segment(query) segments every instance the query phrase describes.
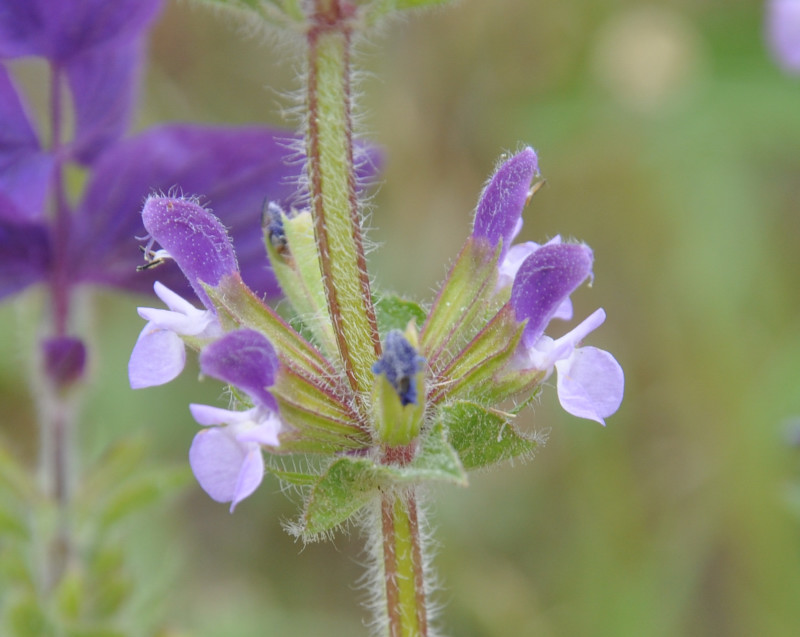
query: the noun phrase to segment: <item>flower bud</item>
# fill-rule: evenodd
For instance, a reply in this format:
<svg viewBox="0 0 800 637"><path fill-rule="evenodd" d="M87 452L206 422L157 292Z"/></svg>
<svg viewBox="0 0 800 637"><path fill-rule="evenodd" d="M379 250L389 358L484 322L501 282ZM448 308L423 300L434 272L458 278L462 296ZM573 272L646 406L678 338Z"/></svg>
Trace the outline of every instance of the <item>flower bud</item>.
<svg viewBox="0 0 800 637"><path fill-rule="evenodd" d="M535 151L528 147L501 165L489 181L480 197L474 220L472 237L487 239L493 248L502 240L501 261L521 226L521 215L531 193L531 183L538 171L538 161Z"/></svg>

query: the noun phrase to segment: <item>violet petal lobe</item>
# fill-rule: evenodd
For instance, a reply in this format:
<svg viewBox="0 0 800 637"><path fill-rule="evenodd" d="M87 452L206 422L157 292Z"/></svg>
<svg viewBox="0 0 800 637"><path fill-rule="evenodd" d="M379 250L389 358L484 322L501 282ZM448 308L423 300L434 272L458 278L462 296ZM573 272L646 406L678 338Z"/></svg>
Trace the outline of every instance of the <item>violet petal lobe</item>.
<svg viewBox="0 0 800 637"><path fill-rule="evenodd" d="M510 302L514 309L517 321L528 321L523 334L523 341L526 346L532 346L544 332L546 326L572 292L591 274L593 257L591 250L586 246L579 244L549 244L541 247L528 257L519 268L512 287Z"/></svg>
<svg viewBox="0 0 800 637"><path fill-rule="evenodd" d="M191 200L156 196L147 199L142 210L142 219L149 234L176 262L188 280L198 297L210 309L212 305L201 283L216 287L222 278L239 271L231 240L221 222L209 211Z"/></svg>
<svg viewBox="0 0 800 637"><path fill-rule="evenodd" d="M220 502L231 502L231 513L240 501L252 494L262 481L264 468L262 455L259 446L255 443L242 443L237 440L233 429L226 427L212 427L201 431L195 436L189 452L189 459L192 470L200 485L213 500Z"/></svg>
<svg viewBox="0 0 800 637"><path fill-rule="evenodd" d="M273 386L279 363L277 355L268 339L260 333L249 329L240 329L228 333L204 348L200 356L200 366L203 373L235 386L246 392L258 405L266 406L275 412L278 408L276 401L266 388Z"/></svg>
<svg viewBox="0 0 800 637"><path fill-rule="evenodd" d="M141 34L155 17L161 6L162 0L3 0L0 4L0 57L16 57L28 55L44 56L55 62L62 62L96 47L114 43L128 42Z"/></svg>
<svg viewBox="0 0 800 637"><path fill-rule="evenodd" d="M0 192L0 299L22 290L28 286L44 279L50 267L51 249L47 231L42 225L33 223L14 223L3 218L3 210L14 207Z"/></svg>
<svg viewBox="0 0 800 637"><path fill-rule="evenodd" d="M513 238L518 231L524 206L527 200L532 180L538 171L538 162L536 154L532 148L528 147L501 165L483 190L476 210L472 235L487 239L493 247L503 240L501 260L507 251Z"/></svg>
<svg viewBox="0 0 800 637"><path fill-rule="evenodd" d="M260 212L265 199L288 200L293 194L303 166L287 164L286 132L273 129L251 127L231 128L179 125L155 127L131 139L121 141L102 155L95 164L85 198L79 206L71 248L71 258L82 281L147 292L156 278L183 295L188 289L180 270L172 262L144 272L134 271L142 260L135 237L143 234L140 212L143 199L153 192L174 192L202 195L230 231L245 283L259 295L277 296L279 289L265 254L260 225Z"/></svg>
<svg viewBox="0 0 800 637"><path fill-rule="evenodd" d="M53 162L52 157L42 151L40 142L31 124L21 99L4 66L0 65L0 193L4 194L16 207L14 219L20 221L26 220L32 221L43 217L43 207L48 188ZM11 218L6 210L4 218Z"/></svg>
<svg viewBox="0 0 800 637"><path fill-rule="evenodd" d="M583 347L575 349L571 356L566 359L556 362L558 398L563 408L569 413L578 417L590 419L605 425L604 419L616 412L621 403L624 391L624 374L620 365L610 353L594 347Z"/></svg>

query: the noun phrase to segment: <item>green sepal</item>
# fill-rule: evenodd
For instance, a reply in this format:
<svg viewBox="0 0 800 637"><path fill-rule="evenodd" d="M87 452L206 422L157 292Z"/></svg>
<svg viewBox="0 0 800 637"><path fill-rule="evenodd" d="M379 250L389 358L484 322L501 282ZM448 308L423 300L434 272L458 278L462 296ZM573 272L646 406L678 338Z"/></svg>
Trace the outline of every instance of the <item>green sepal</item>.
<svg viewBox="0 0 800 637"><path fill-rule="evenodd" d="M397 391L384 374L376 374L373 391L373 403L375 414L375 425L377 436L380 442L388 446L404 446L410 443L418 436L423 420L425 407L424 396L424 379L422 373L416 373L410 382L416 382L417 402L403 405Z"/></svg>
<svg viewBox="0 0 800 637"><path fill-rule="evenodd" d="M421 352L434 370L442 369L450 363L448 357L466 345L485 324L489 317L500 308L495 297L500 249L500 243L495 250L486 242L469 238L459 254L440 290L421 333Z"/></svg>
<svg viewBox="0 0 800 637"><path fill-rule="evenodd" d="M524 324L516 322L511 305L506 305L495 316L473 339L470 343L459 352L446 368L439 373L437 386L431 394L429 401L435 403L455 398L484 399L489 403L495 404L509 397L512 392L525 387L517 387L517 383L509 384L498 384L493 381L500 372L505 373L504 368L515 351L524 330Z"/></svg>
<svg viewBox="0 0 800 637"><path fill-rule="evenodd" d="M374 304L379 332L382 337L394 329L405 331L409 323L413 321L419 329L424 323L426 318L426 313L417 303L392 294L382 294L374 299Z"/></svg>
<svg viewBox="0 0 800 637"><path fill-rule="evenodd" d="M244 283L238 273L222 278L217 287L203 286L215 308L225 331L242 327L250 328L260 332L268 338L277 351L283 362L312 376L334 377L335 373L333 368L317 349L294 330L277 313L254 294Z"/></svg>
<svg viewBox="0 0 800 637"><path fill-rule="evenodd" d="M329 356L334 356L338 351L332 323L329 316L314 234L313 220L309 211L302 211L290 217L281 212L282 225L287 245L281 249L277 249L265 231L264 243L275 275L283 292L295 311L297 317L310 332Z"/></svg>
<svg viewBox="0 0 800 637"><path fill-rule="evenodd" d="M337 452L364 447L370 443L370 437L367 433L365 425L359 423L357 413L339 399L340 392L320 377L310 378L287 366L281 365L270 391L278 402L281 417L291 428L288 436L281 436L281 452L285 442L299 438L308 442L322 443L320 453ZM300 451L295 448L291 451Z"/></svg>
<svg viewBox="0 0 800 637"><path fill-rule="evenodd" d="M438 415L440 424L447 430L450 443L456 451L465 469L470 470L485 467L518 457L530 458L542 441L534 437L527 437L515 429L510 418L496 411L489 410L475 403L462 401L441 408Z"/></svg>

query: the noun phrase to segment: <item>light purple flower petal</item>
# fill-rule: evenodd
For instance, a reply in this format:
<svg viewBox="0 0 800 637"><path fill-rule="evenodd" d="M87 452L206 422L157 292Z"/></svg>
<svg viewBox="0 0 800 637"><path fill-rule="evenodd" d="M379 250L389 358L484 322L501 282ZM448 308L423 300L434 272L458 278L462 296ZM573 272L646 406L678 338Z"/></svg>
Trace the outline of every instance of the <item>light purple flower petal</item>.
<svg viewBox="0 0 800 637"><path fill-rule="evenodd" d="M173 331L180 335L195 336L203 334L208 337L214 337L222 334L215 312L196 308L190 303L159 282L155 282L154 287L157 296L168 306L169 310L144 307L139 307L138 312L141 317L162 329Z"/></svg>
<svg viewBox="0 0 800 637"><path fill-rule="evenodd" d="M528 320L523 336L523 342L526 347L533 346L543 333L547 325L568 297L591 273L593 254L587 246L576 244L552 244L543 246L526 259L520 267L513 284L510 301L518 321Z"/></svg>
<svg viewBox="0 0 800 637"><path fill-rule="evenodd" d="M51 250L47 231L42 225L31 223L16 223L5 220L5 215L13 216L16 207L0 193L0 299L22 290L28 286L44 279L50 266Z"/></svg>
<svg viewBox="0 0 800 637"><path fill-rule="evenodd" d="M501 261L507 251L513 238L519 231L522 212L528 198L531 182L538 171L538 160L532 148L528 147L501 165L489 181L481 194L474 219L472 236L488 240L491 245L496 246L502 239Z"/></svg>
<svg viewBox="0 0 800 637"><path fill-rule="evenodd" d="M610 353L594 347L582 347L574 350L571 356L556 363L558 397L563 408L569 413L578 417L593 420L605 425L604 419L616 412L622 401L624 390L624 376L622 368Z"/></svg>
<svg viewBox="0 0 800 637"><path fill-rule="evenodd" d="M278 436L283 427L282 423L277 414L269 413L269 415L261 420L257 426L243 431L237 434L237 439L241 442L252 442L264 445L277 447L280 443Z"/></svg>
<svg viewBox="0 0 800 637"><path fill-rule="evenodd" d="M3 0L0 4L0 57L15 57L27 55L39 55L61 62L99 46L127 42L140 35L155 16L161 5L161 0Z"/></svg>
<svg viewBox="0 0 800 637"><path fill-rule="evenodd" d="M208 405L191 403L190 410L194 419L202 426L213 426L226 424L234 426L250 422L254 422L257 417L257 408L239 411L225 409Z"/></svg>
<svg viewBox="0 0 800 637"><path fill-rule="evenodd" d="M800 0L769 0L767 7L767 13L766 26L768 43L776 60L785 70L795 73L800 73Z"/></svg>
<svg viewBox="0 0 800 637"><path fill-rule="evenodd" d="M184 368L186 356L184 341L173 331L161 328L151 322L147 324L140 334L131 355L128 368L130 385L133 389L137 389L165 384L176 378Z"/></svg>
<svg viewBox="0 0 800 637"><path fill-rule="evenodd" d="M220 502L231 502L231 513L240 501L253 493L263 479L264 464L260 449L256 443L242 443L236 440L235 435L227 428L213 427L200 431L195 437L189 452L190 465L200 485L213 500Z"/></svg>
<svg viewBox="0 0 800 637"><path fill-rule="evenodd" d="M75 132L71 147L71 155L86 164L91 163L98 154L109 147L120 138L128 127L134 96L137 86L139 64L141 60L141 42L137 40L130 43L93 49L70 60L65 68L71 90L75 117Z"/></svg>
<svg viewBox="0 0 800 637"><path fill-rule="evenodd" d="M279 362L276 352L267 338L258 332L248 329L240 329L226 334L216 341L203 349L200 356L200 365L203 373L235 386L246 392L257 405L266 406L275 412L278 408L275 399L266 389L272 386L279 366Z"/></svg>
<svg viewBox="0 0 800 637"><path fill-rule="evenodd" d="M14 216L10 217L10 211L5 211L4 218L15 221L34 221L42 218L44 201L48 191L48 186L53 165L53 159L41 150L40 142L31 124L19 95L4 66L0 65L0 192L14 204Z"/></svg>

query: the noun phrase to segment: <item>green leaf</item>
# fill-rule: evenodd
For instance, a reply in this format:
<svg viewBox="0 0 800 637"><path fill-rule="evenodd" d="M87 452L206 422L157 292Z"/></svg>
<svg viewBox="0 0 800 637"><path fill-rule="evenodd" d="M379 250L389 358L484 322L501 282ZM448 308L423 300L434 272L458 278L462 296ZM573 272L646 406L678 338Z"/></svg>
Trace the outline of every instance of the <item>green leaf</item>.
<svg viewBox="0 0 800 637"><path fill-rule="evenodd" d="M517 457L531 457L541 441L534 438L527 437L516 430L508 418L495 411L491 411L474 403L464 401L442 407L439 413L439 422L447 429L450 442L457 452L466 470L484 467Z"/></svg>
<svg viewBox="0 0 800 637"><path fill-rule="evenodd" d="M7 611L7 621L13 637L55 637L55 630L45 611L39 605L34 596L26 596L16 601Z"/></svg>
<svg viewBox="0 0 800 637"><path fill-rule="evenodd" d="M32 472L28 472L25 468L17 459L13 451L0 440L0 490L6 490L22 502L30 502L36 499L38 494L35 482L32 477Z"/></svg>
<svg viewBox="0 0 800 637"><path fill-rule="evenodd" d="M114 442L105 450L101 456L87 472L80 485L78 496L82 506L94 507L96 502L107 494L109 490L109 485L118 485L136 472L141 466L147 452L147 443L143 437L131 437Z"/></svg>
<svg viewBox="0 0 800 637"><path fill-rule="evenodd" d="M61 578L55 590L55 598L58 611L63 618L72 621L78 620L83 609L86 595L86 585L85 580L82 574L78 569L73 567L68 569Z"/></svg>
<svg viewBox="0 0 800 637"><path fill-rule="evenodd" d="M27 517L22 512L14 510L8 506L4 506L4 503L0 502L0 537L4 540L8 540L13 537L18 540L25 540L30 536L30 531L27 522Z"/></svg>
<svg viewBox="0 0 800 637"><path fill-rule="evenodd" d="M404 331L409 322L413 320L419 329L424 323L427 316L424 310L416 303L396 295L386 294L375 299L374 303L379 332L382 336L393 329Z"/></svg>
<svg viewBox="0 0 800 637"><path fill-rule="evenodd" d="M333 529L344 522L374 498L378 483L375 464L371 460L363 458L340 458L331 465L315 485L307 502L302 519L302 534L309 540L320 534Z"/></svg>
<svg viewBox="0 0 800 637"><path fill-rule="evenodd" d="M101 529L105 529L127 516L137 512L174 494L190 482L191 474L188 468L182 466L177 468L159 469L147 469L135 479L128 482L112 493L106 502L101 505L99 517L99 524Z"/></svg>

